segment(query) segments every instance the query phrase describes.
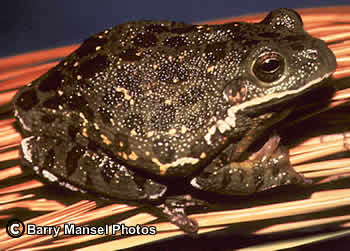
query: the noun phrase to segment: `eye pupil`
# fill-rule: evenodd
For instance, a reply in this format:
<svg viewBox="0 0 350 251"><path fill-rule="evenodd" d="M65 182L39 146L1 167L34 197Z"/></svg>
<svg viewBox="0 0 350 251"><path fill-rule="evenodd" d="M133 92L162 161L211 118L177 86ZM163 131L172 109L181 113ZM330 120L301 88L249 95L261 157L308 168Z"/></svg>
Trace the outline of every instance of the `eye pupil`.
<svg viewBox="0 0 350 251"><path fill-rule="evenodd" d="M280 66L280 62L276 59L272 58L269 58L265 60L261 66L262 71L266 72L267 73L272 73L278 70Z"/></svg>
<svg viewBox="0 0 350 251"><path fill-rule="evenodd" d="M278 53L274 52L270 52L262 54L258 57L254 63L252 70L257 79L265 83L270 83L274 82L282 77L284 70L284 60L282 56Z"/></svg>

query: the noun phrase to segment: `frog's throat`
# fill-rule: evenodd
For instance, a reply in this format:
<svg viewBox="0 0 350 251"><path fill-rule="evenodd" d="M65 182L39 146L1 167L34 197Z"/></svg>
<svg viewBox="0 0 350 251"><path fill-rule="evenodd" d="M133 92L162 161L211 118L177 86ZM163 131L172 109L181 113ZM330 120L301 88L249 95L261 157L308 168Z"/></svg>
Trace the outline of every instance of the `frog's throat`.
<svg viewBox="0 0 350 251"><path fill-rule="evenodd" d="M215 125L210 128L205 136L205 139L208 144L211 144L211 136L215 134L217 128L222 134L227 131L231 130L236 127L236 116L237 112L242 111L247 108L249 108L263 104L267 103L274 99L281 99L285 97L294 95L302 92L310 88L319 83L323 80L330 77L334 72L330 72L318 78L311 81L307 84L300 88L295 90L290 90L278 93L274 93L263 97L256 98L238 105L235 105L228 109L227 116L223 119L217 121Z"/></svg>

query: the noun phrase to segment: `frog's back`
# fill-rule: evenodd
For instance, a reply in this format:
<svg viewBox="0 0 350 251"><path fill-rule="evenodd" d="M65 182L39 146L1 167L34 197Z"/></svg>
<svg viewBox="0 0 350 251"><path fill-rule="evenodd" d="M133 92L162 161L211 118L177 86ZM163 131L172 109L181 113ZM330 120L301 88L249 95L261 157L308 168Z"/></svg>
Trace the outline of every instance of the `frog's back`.
<svg viewBox="0 0 350 251"><path fill-rule="evenodd" d="M149 160L156 166L176 161L190 164L197 163L198 159L206 157L207 142L203 138L210 124L214 123L215 115L221 105L223 110L227 105L222 98L222 90L216 87L216 81L224 81L238 74L238 66L243 56L240 47L233 51L228 42L238 34L236 31L216 26L198 26L172 22L135 22L124 24L97 34L86 40L81 47L58 65L36 81L31 88L36 88L40 91L39 106L49 113L61 114L73 122L69 127L69 134L79 134L112 151L122 160L138 166L138 160L144 164ZM42 120L52 121L46 113ZM232 25L236 30L241 29L238 25ZM158 166L153 172L159 172ZM231 62L228 65L221 62ZM190 153L192 157L186 158Z"/></svg>

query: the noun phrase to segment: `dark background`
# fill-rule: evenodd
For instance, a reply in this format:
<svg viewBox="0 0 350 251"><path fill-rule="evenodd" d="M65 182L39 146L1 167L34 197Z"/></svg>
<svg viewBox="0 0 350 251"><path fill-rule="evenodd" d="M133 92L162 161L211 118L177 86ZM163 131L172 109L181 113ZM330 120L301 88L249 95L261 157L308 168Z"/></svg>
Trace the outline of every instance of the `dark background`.
<svg viewBox="0 0 350 251"><path fill-rule="evenodd" d="M291 0L287 1L277 0L233 0L229 1L219 0L208 1L204 0L176 0L172 1L148 0L139 1L131 0L56 0L2 0L0 4L0 57L8 56L30 51L61 46L80 42L92 34L114 25L133 20L149 19L156 20L169 20L189 22L195 22L218 18L236 16L251 13L265 12L278 7L301 8L350 4L350 0Z"/></svg>

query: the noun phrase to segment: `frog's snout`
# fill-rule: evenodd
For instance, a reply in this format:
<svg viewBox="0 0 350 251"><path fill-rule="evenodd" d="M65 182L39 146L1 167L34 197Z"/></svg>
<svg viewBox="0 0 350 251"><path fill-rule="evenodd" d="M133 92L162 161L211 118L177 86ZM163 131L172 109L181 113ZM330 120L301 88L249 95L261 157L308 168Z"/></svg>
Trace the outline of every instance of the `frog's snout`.
<svg viewBox="0 0 350 251"><path fill-rule="evenodd" d="M315 42L315 48L320 48L318 49L321 59L320 57L321 62L325 69L329 69L329 72L334 72L337 66L336 58L334 54L324 41L320 40L317 39Z"/></svg>
<svg viewBox="0 0 350 251"><path fill-rule="evenodd" d="M336 58L333 52L327 47L328 49L328 55L326 57L327 62L329 66L333 69L334 72L337 66L337 63Z"/></svg>

